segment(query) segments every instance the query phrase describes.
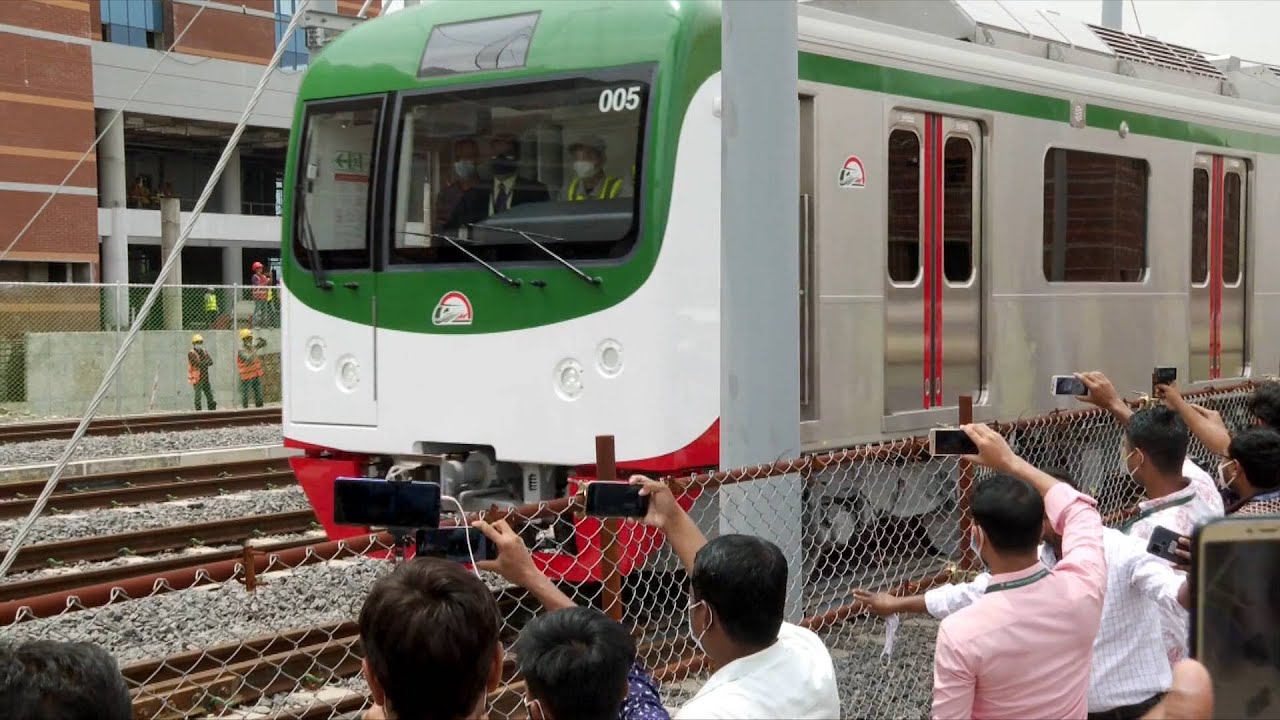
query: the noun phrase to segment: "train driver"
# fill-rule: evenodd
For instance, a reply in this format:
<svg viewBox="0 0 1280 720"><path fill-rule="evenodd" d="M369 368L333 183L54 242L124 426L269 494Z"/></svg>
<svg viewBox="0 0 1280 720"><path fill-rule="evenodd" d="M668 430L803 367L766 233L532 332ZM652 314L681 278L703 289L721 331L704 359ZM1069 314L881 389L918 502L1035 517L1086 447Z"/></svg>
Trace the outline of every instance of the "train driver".
<svg viewBox="0 0 1280 720"><path fill-rule="evenodd" d="M495 215L518 205L534 202L545 202L551 198L546 186L532 179L519 177L518 170L520 144L516 137L510 134L498 134L491 141L491 152L490 167L493 177L493 183L489 198L489 215Z"/></svg>
<svg viewBox="0 0 1280 720"><path fill-rule="evenodd" d="M581 201L591 199L612 199L618 196L623 184L621 179L607 175L604 170L604 164L606 160L606 144L599 136L587 136L569 146L569 150L573 159L572 166L574 177L565 191L565 199L571 201Z"/></svg>

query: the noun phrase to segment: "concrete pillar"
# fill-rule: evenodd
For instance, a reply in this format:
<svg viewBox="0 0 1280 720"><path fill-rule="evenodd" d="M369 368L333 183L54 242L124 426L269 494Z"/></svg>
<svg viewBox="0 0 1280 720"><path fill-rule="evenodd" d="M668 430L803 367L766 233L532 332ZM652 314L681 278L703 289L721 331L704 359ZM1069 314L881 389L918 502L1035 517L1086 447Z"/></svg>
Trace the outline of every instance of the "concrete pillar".
<svg viewBox="0 0 1280 720"><path fill-rule="evenodd" d="M240 151L237 147L232 152L229 157L223 173L220 178L220 188L221 211L225 214L243 214L242 199L242 181L240 157Z"/></svg>
<svg viewBox="0 0 1280 720"><path fill-rule="evenodd" d="M799 456L799 250L798 246L799 132L797 13L794 2L722 2L722 142L721 267L721 468L732 468L768 463ZM755 535L776 543L787 557L789 572L787 618L795 623L803 615L802 483L797 474L725 487L719 494L719 532Z"/></svg>
<svg viewBox="0 0 1280 720"><path fill-rule="evenodd" d="M181 261L177 260L164 280L165 289L163 296L165 324L166 330L181 330L183 314L181 286L182 282ZM181 231L180 199L166 197L161 200L161 265L166 264L174 251Z"/></svg>
<svg viewBox="0 0 1280 720"><path fill-rule="evenodd" d="M243 283L242 247L236 246L227 246L222 249L222 283L228 285L238 285Z"/></svg>
<svg viewBox="0 0 1280 720"><path fill-rule="evenodd" d="M104 135L98 147L99 206L105 208L125 207L127 198L128 182L125 159L124 120L121 116ZM99 133L115 115L116 111L99 110L97 115Z"/></svg>
<svg viewBox="0 0 1280 720"><path fill-rule="evenodd" d="M106 289L103 298L107 311L106 315L109 326L116 328L129 327L129 315L127 295L124 287L128 282L128 241L126 217L126 209L121 205L110 209L110 234L102 238L101 259L101 283L116 286Z"/></svg>

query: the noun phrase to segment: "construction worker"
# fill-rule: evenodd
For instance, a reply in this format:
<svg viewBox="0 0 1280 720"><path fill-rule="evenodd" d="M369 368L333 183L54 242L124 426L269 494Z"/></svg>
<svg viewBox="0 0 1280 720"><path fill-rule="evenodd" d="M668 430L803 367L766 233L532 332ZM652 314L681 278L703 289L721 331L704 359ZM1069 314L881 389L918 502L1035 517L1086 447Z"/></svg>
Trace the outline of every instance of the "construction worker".
<svg viewBox="0 0 1280 720"><path fill-rule="evenodd" d="M212 329L218 314L218 298L215 290L211 287L206 287L203 296L203 307L206 320L206 327Z"/></svg>
<svg viewBox="0 0 1280 720"><path fill-rule="evenodd" d="M218 409L212 393L209 376L209 368L213 363L212 357L203 349L203 339L200 334L196 334L191 337L192 348L188 353L188 379L194 390L194 404L197 411L202 411L202 394L207 400L208 409L212 411Z"/></svg>
<svg viewBox="0 0 1280 720"><path fill-rule="evenodd" d="M252 321L254 327L266 327L271 316L271 307L273 299L273 291L274 281L271 275L266 272L263 263L255 261L252 265L253 274L250 280L254 288L251 292L252 298L255 302Z"/></svg>
<svg viewBox="0 0 1280 720"><path fill-rule="evenodd" d="M264 374L262 362L257 351L266 345L266 341L262 339L255 340L250 329L240 329L241 346L237 353L236 360L240 381L240 394L242 402L242 407L247 408L249 393L252 388L255 401L255 407L261 408L263 403L262 378Z"/></svg>
<svg viewBox="0 0 1280 720"><path fill-rule="evenodd" d="M621 179L606 175L604 171L606 156L605 142L597 136L588 136L568 147L573 159L572 167L575 176L568 186L565 200L578 201L590 199L612 199L618 197L623 184Z"/></svg>

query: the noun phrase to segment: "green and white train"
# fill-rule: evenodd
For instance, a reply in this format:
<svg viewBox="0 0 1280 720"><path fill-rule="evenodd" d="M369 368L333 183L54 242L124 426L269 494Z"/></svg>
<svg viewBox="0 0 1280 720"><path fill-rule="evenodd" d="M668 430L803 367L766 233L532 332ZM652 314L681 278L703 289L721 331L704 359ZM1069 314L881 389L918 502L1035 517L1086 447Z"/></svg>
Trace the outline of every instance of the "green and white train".
<svg viewBox="0 0 1280 720"><path fill-rule="evenodd" d="M293 468L332 538L353 533L332 524L332 479L342 475L384 476L393 463L475 507L553 499L593 471L595 435L614 434L622 471L670 473L717 466L721 383L719 263L734 243L720 238L720 4L690 0L429 2L363 23L327 46L302 80L288 162L283 268L285 434L289 445L306 449ZM954 422L958 396L973 395L979 420L1053 410L1049 375L1103 367L1126 389L1146 388L1152 365L1178 365L1182 378L1205 383L1272 370L1280 359L1280 305L1280 205L1264 202L1280 185L1280 82L1274 70L1047 15L1010 16L996 3L851 2L799 2L799 57L802 436L805 450L838 448ZM912 507L868 507L855 488L807 498L837 543L884 513L926 520L948 510L942 487ZM558 527L561 550L541 556L549 572L574 581L598 576L581 518L574 533Z"/></svg>

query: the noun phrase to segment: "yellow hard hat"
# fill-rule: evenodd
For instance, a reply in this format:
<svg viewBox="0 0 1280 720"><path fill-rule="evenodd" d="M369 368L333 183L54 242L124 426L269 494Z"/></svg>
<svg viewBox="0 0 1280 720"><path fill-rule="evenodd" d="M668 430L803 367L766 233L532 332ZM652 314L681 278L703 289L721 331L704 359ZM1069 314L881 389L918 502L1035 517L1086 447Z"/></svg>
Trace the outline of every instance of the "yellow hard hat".
<svg viewBox="0 0 1280 720"><path fill-rule="evenodd" d="M191 339L192 344L198 344L203 342L203 337L199 334L194 334Z"/></svg>
<svg viewBox="0 0 1280 720"><path fill-rule="evenodd" d="M240 339L252 338L252 331L246 328L240 330Z"/></svg>

